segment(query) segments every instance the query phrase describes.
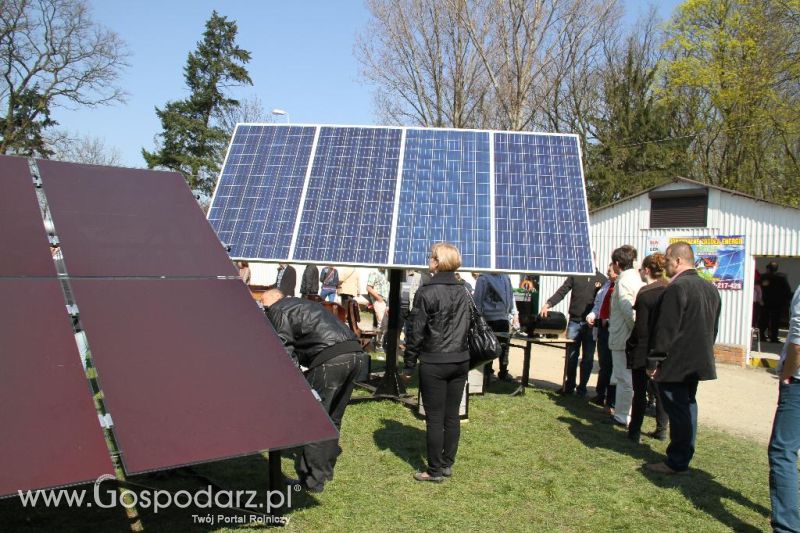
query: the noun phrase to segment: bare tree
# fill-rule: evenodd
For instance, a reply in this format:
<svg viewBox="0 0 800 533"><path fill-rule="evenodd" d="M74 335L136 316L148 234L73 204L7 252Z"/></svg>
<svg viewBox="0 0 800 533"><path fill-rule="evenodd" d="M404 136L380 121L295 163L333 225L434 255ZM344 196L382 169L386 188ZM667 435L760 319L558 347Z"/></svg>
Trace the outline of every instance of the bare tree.
<svg viewBox="0 0 800 533"><path fill-rule="evenodd" d="M260 99L257 95L240 100L238 105L224 108L216 118L217 125L230 136L233 132L237 123L258 122L269 122L272 118L270 114L266 112Z"/></svg>
<svg viewBox="0 0 800 533"><path fill-rule="evenodd" d="M58 160L79 163L110 166L120 166L122 162L121 152L115 147L108 146L102 138L89 135L74 134L60 129L48 137L48 145L53 154L52 158Z"/></svg>
<svg viewBox="0 0 800 533"><path fill-rule="evenodd" d="M31 135L41 134L41 127L52 126L52 122L43 125L42 120L53 106L96 106L121 101L125 94L116 84L122 69L126 66L127 50L121 38L114 32L94 22L85 0L1 0L0 8L0 107L3 111L0 121L0 153L13 152L26 145Z"/></svg>
<svg viewBox="0 0 800 533"><path fill-rule="evenodd" d="M375 100L381 117L395 123L411 122L428 126L483 127L516 130L543 129L577 131L585 138L589 130L588 109L595 104L603 40L618 30L620 15L619 0L406 0L397 2L389 0L367 0L373 20L359 38L356 54L363 64L363 76L376 86Z"/></svg>
<svg viewBox="0 0 800 533"><path fill-rule="evenodd" d="M473 127L482 124L485 119L484 108L486 102L487 80L470 33L482 36L488 31L488 24L478 24L469 32L464 23L467 1L407 0L397 2L392 0L367 0L372 17L371 24L358 36L355 52L362 65L362 76L376 87L375 99L381 119L393 123L411 123L430 126Z"/></svg>
<svg viewBox="0 0 800 533"><path fill-rule="evenodd" d="M600 46L604 38L618 29L620 12L617 0L486 0L469 3L465 23L482 60L491 84L496 114L496 128L522 130L536 128L577 131L586 136L586 109L592 102L596 84ZM482 35L477 32L478 24L491 16L490 31Z"/></svg>

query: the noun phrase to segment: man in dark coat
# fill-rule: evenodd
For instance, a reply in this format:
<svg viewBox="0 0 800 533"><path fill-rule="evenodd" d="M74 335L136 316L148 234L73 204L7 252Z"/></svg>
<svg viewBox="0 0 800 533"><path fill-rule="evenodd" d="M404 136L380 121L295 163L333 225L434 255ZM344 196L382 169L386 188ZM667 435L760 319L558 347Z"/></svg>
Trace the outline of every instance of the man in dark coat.
<svg viewBox="0 0 800 533"><path fill-rule="evenodd" d="M317 394L337 429L340 430L343 416L354 387L354 381L359 372L365 356L358 340L350 329L320 304L306 299L287 297L278 289L270 289L262 295L261 300L266 314L294 362L304 371L306 379ZM333 470L341 450L337 439L306 445L296 459L295 467L301 485L311 492L322 492L325 482L333 479Z"/></svg>
<svg viewBox="0 0 800 533"><path fill-rule="evenodd" d="M665 474L676 474L687 470L695 450L697 427L697 414L696 393L699 381L716 379L714 345L718 329L721 306L721 299L715 286L699 276L694 268L694 256L691 246L683 241L668 246L666 253L666 272L671 281L664 291L654 312L653 325L648 362L648 373L659 385L660 396L669 418L671 440L667 450L667 456L664 462L645 465L648 471Z"/></svg>
<svg viewBox="0 0 800 533"><path fill-rule="evenodd" d="M567 376L564 388L558 390L559 394L569 395L575 392L581 396L585 396L589 379L591 375L596 344L593 334L592 327L587 321L587 315L591 312L596 294L608 279L597 270L593 276L568 276L561 287L549 298L540 311L540 315L544 317L548 316L549 310L560 302L568 293L572 292L569 308L569 321L567 329L567 338L576 341L566 347L567 367ZM576 387L576 378L579 356L581 360L580 380Z"/></svg>
<svg viewBox="0 0 800 533"><path fill-rule="evenodd" d="M288 296L295 296L296 280L296 271L291 265L283 263L279 263L276 281L273 287L280 289L282 293Z"/></svg>
<svg viewBox="0 0 800 533"><path fill-rule="evenodd" d="M316 265L308 264L305 269L301 281L300 291L301 297L306 298L310 295L318 295L319 291L319 272Z"/></svg>
<svg viewBox="0 0 800 533"><path fill-rule="evenodd" d="M788 309L792 294L786 275L778 272L778 264L774 261L767 264L766 271L760 278L764 308L759 326L761 341L767 340L765 334L768 328L769 334L769 342L778 343L779 326L784 314Z"/></svg>

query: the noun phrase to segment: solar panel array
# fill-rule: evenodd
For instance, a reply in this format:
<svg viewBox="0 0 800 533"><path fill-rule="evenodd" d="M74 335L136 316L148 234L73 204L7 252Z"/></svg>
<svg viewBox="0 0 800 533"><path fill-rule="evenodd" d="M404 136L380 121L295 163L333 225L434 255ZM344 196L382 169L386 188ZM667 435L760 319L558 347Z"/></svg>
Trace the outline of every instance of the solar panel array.
<svg viewBox="0 0 800 533"><path fill-rule="evenodd" d="M176 173L128 169L36 160L44 195L38 198L28 160L0 155L0 244L8 253L0 254L0 299L8 311L0 321L0 406L0 497L21 490L46 488L89 481L114 471L73 330L73 319L65 304L76 305L112 425L126 472L136 473L290 447L336 438L337 430L250 295L182 177ZM45 200L64 259L57 273L39 203ZM288 154L297 149L294 140L284 142ZM284 167L291 154L272 164Z"/></svg>
<svg viewBox="0 0 800 533"><path fill-rule="evenodd" d="M398 267L425 267L432 242L450 241L460 248L464 269L550 273L589 273L593 271L587 208L577 135L424 128L319 126L309 125L239 124L234 134L208 216L221 241L230 246L230 257L246 260ZM264 164L277 159L281 164Z"/></svg>
<svg viewBox="0 0 800 533"><path fill-rule="evenodd" d="M335 438L337 432L245 287L179 173L37 161L63 254L71 285L103 389L126 471L133 474ZM113 251L120 250L127 262L113 258ZM293 144L284 139L283 146L294 151Z"/></svg>

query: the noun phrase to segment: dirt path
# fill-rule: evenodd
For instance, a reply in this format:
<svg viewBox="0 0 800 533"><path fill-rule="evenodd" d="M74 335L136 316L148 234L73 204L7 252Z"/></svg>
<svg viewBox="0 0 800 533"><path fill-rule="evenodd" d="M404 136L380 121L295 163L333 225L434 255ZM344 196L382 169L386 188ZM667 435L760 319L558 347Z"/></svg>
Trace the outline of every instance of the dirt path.
<svg viewBox="0 0 800 533"><path fill-rule="evenodd" d="M719 364L717 368L718 380L701 382L698 391L699 425L715 427L730 433L746 437L765 445L769 439L778 396L777 381L776 376L761 368L743 368ZM537 386L547 387L555 389L561 386L564 361L564 349L534 345L531 367L531 376ZM523 350L513 347L511 354L510 371L515 377L522 374ZM594 384L596 383L597 361L595 361L593 375L589 383L589 392L587 400L594 395Z"/></svg>

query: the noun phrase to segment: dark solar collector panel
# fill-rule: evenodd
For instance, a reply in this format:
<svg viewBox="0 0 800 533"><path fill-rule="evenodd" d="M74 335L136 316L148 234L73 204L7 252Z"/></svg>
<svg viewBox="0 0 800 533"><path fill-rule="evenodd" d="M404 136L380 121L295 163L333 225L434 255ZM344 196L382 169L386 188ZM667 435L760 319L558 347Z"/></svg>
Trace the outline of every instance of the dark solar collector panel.
<svg viewBox="0 0 800 533"><path fill-rule="evenodd" d="M56 230L64 251L69 276L97 276L108 277L133 276L237 276L236 271L179 173L87 165L39 160L38 164Z"/></svg>
<svg viewBox="0 0 800 533"><path fill-rule="evenodd" d="M108 410L113 416L115 432L127 473L138 473L305 444L335 438L336 430L262 314L240 280L72 280L72 286L88 336Z"/></svg>
<svg viewBox="0 0 800 533"><path fill-rule="evenodd" d="M0 279L0 299L4 309L14 311L4 313L0 322L0 461L0 495L17 495L17 490L40 489L92 481L104 474L114 474L109 454L93 403L90 389L83 369L59 282L54 279L29 280L15 279ZM47 243L41 243L41 248L47 252Z"/></svg>
<svg viewBox="0 0 800 533"><path fill-rule="evenodd" d="M18 157L0 156L0 251L0 276L55 276L56 272L48 247L48 242L27 159Z"/></svg>

